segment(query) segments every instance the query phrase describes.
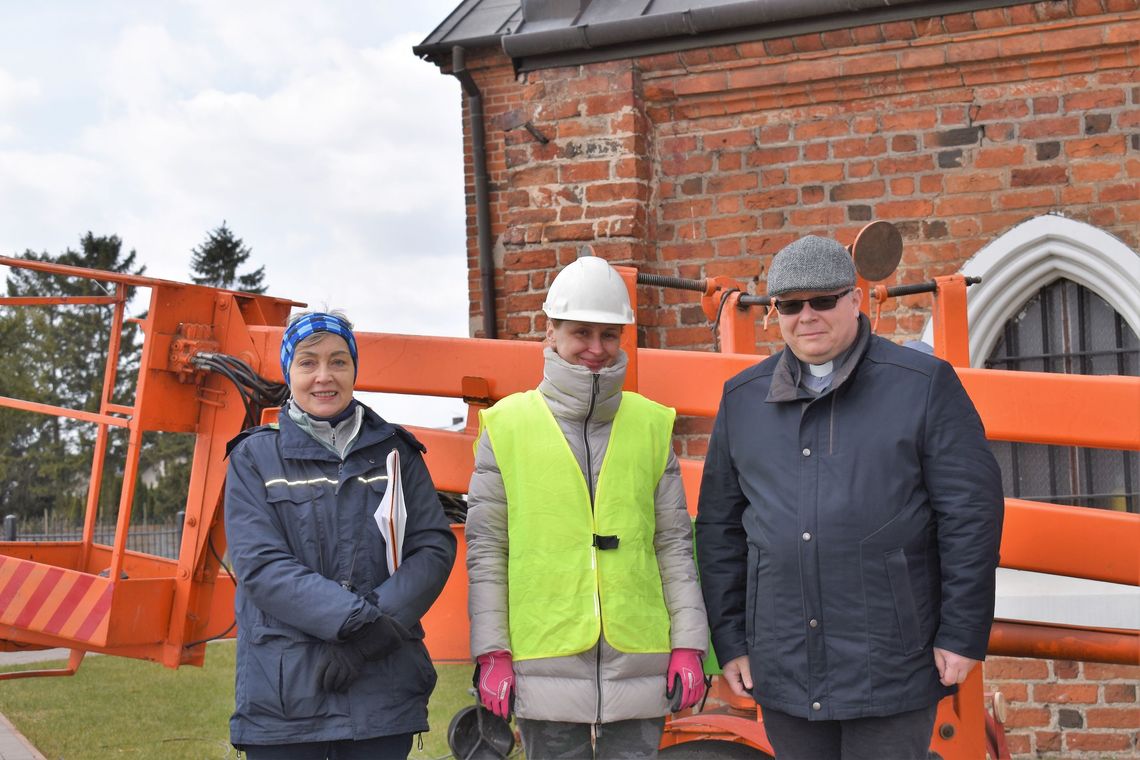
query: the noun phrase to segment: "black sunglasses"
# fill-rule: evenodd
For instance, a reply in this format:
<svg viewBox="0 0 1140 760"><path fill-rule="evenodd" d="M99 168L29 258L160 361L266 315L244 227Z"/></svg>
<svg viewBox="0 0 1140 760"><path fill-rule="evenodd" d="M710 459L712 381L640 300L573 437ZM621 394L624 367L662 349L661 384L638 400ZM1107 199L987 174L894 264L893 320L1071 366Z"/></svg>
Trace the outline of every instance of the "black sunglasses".
<svg viewBox="0 0 1140 760"><path fill-rule="evenodd" d="M814 297L806 299L794 299L790 300L780 299L774 302L776 310L783 315L792 315L800 313L805 303L809 304L814 311L826 311L834 308L840 298L852 292L854 288L849 288L839 293Z"/></svg>

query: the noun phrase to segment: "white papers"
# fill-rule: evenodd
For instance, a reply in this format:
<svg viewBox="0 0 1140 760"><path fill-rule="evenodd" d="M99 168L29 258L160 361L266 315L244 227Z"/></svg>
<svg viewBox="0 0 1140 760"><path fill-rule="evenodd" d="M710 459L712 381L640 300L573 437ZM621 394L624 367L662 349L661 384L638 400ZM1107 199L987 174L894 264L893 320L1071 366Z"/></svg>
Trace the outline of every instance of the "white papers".
<svg viewBox="0 0 1140 760"><path fill-rule="evenodd" d="M388 486L374 515L384 541L387 566L390 575L394 574L402 561L403 544L407 514L402 485L398 450L393 449L389 454L386 461L386 467L388 478Z"/></svg>

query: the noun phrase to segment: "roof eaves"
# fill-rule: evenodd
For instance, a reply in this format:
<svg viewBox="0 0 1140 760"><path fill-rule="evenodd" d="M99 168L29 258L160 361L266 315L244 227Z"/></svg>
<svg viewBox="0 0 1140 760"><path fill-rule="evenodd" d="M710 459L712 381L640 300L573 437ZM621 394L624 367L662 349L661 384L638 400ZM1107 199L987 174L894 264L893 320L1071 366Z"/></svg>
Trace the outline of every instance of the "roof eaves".
<svg viewBox="0 0 1140 760"><path fill-rule="evenodd" d="M566 27L527 34L524 25L520 32L502 37L503 51L513 59L517 70L525 71L634 57L826 31L870 24L907 20L1020 4L1026 0L781 0L774 2L729 4L673 13L643 16L589 26Z"/></svg>
<svg viewBox="0 0 1140 760"><path fill-rule="evenodd" d="M473 49L483 47L489 47L500 49L503 35L496 34L486 36L465 38L452 40L442 43L429 44L423 43L412 47L413 53L417 56L438 63L451 60L452 50L456 47L461 47L465 49Z"/></svg>
<svg viewBox="0 0 1140 760"><path fill-rule="evenodd" d="M766 0L762 2L716 2L671 12L641 14L594 23L580 23L578 17L526 22L522 16L522 4L498 3L493 34L484 19L478 34L462 37L463 21L474 11L485 11L484 0L465 0L424 42L412 49L415 54L441 64L450 60L452 48L500 47L512 59L517 71L528 71L783 37L874 24L951 14L1021 4L1027 0Z"/></svg>
<svg viewBox="0 0 1140 760"><path fill-rule="evenodd" d="M520 26L522 19L522 8L520 2L508 0L490 3L485 0L463 0L419 45L413 46L413 53L420 57L430 59L439 64L450 59L452 49L457 46L468 49L482 47L500 48L503 37L509 35Z"/></svg>

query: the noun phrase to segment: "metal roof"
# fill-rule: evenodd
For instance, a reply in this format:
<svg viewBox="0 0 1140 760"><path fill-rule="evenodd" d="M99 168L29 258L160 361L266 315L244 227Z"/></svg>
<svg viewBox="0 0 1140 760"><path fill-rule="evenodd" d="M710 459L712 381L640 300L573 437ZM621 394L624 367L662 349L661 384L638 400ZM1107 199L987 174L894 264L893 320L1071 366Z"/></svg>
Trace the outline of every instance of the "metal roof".
<svg viewBox="0 0 1140 760"><path fill-rule="evenodd" d="M423 42L412 48L416 55L430 58L450 59L452 46L469 48L490 46L499 47L503 36L514 32L522 22L522 3L518 0L463 0Z"/></svg>
<svg viewBox="0 0 1140 760"><path fill-rule="evenodd" d="M450 55L451 47L501 46L520 71L607 60L843 28L860 25L949 14L1017 4L1026 0L530 0L465 0L413 51L438 63Z"/></svg>

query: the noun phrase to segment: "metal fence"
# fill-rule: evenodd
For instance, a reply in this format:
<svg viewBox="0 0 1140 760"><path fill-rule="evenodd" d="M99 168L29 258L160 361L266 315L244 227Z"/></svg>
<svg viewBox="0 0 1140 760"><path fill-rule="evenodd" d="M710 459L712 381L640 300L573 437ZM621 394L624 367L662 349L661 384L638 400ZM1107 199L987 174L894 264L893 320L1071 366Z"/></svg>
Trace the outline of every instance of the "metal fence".
<svg viewBox="0 0 1140 760"><path fill-rule="evenodd" d="M177 559L180 551L185 513L180 511L173 522L160 525L138 525L130 527L127 537L127 549L139 552L171 559ZM25 522L22 527L15 515L7 515L3 521L2 541L44 542L61 541L79 541L82 537L82 528L67 526L45 526L46 530L32 531ZM97 544L112 545L115 537L115 525L96 525L93 540Z"/></svg>

